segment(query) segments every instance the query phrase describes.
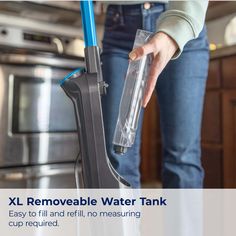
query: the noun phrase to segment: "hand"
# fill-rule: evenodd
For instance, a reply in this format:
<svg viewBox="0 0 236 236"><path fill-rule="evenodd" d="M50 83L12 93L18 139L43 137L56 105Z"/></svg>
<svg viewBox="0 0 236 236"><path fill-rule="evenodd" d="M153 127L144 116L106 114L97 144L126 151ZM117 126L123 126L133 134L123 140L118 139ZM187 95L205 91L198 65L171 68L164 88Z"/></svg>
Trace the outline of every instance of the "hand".
<svg viewBox="0 0 236 236"><path fill-rule="evenodd" d="M176 52L178 50L178 46L174 40L169 36L165 33L161 32L159 32L153 36L148 43L147 43L141 47L135 49L129 54L129 58L132 60L138 60L142 57L149 54L153 53L153 60L150 69L148 78L144 97L143 102L143 107L146 107L150 99L155 87L158 77L167 64Z"/></svg>

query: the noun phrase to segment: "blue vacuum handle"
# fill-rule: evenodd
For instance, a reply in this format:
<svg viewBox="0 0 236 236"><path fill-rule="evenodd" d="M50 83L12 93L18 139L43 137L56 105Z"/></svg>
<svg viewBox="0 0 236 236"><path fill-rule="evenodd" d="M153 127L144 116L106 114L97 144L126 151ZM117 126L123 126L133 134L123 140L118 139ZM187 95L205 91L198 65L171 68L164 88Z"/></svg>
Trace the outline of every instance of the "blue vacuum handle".
<svg viewBox="0 0 236 236"><path fill-rule="evenodd" d="M100 57L100 51L97 43L96 28L95 20L94 18L93 1L89 0L81 0L80 7L81 5L82 25L84 34L85 48L85 58L87 73L96 73L97 75L97 82L99 82L101 86L101 93L102 95L105 91L105 85L103 81L101 66Z"/></svg>
<svg viewBox="0 0 236 236"><path fill-rule="evenodd" d="M97 46L96 26L95 23L93 6L93 2L90 0L81 0L80 6L81 6L82 24L84 34L85 46L86 47Z"/></svg>

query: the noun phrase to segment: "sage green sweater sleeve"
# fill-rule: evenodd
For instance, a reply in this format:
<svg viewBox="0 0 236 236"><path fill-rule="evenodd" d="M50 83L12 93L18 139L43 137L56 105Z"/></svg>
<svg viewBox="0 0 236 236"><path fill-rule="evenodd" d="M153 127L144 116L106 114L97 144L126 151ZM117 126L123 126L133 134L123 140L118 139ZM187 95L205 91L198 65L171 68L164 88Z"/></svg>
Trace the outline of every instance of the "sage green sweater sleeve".
<svg viewBox="0 0 236 236"><path fill-rule="evenodd" d="M178 45L179 49L172 59L176 59L181 53L186 43L191 40L197 38L202 29L204 25L206 12L208 4L208 0L186 0L184 1L169 1L168 8L160 17L157 21L157 32L164 32L173 38Z"/></svg>

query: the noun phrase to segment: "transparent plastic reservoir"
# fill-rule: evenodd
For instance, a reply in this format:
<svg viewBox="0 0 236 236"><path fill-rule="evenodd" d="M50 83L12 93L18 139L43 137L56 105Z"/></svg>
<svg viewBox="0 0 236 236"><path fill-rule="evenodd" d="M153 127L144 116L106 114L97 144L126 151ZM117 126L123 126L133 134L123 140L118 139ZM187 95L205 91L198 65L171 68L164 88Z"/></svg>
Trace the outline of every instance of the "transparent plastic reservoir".
<svg viewBox="0 0 236 236"><path fill-rule="evenodd" d="M132 146L134 142L136 132L144 94L145 90L148 69L147 69L150 63L150 56L143 56L140 60L136 61L130 61L129 64L125 80L125 82L119 108L119 113L114 135L113 139L114 151L119 154L124 154L127 150L127 148ZM137 30L133 48L136 48L146 43L152 35L153 33L142 30Z"/></svg>

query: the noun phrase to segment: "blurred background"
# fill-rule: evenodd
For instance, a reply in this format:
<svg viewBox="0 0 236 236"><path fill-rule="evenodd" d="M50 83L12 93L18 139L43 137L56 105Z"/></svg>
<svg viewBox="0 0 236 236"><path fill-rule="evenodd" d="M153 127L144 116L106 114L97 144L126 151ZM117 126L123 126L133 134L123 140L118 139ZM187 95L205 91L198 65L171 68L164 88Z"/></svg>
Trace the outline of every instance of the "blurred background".
<svg viewBox="0 0 236 236"><path fill-rule="evenodd" d="M72 105L58 85L60 80L71 71L84 66L83 39L79 1L0 1L0 8L0 166L0 188L9 187L36 187L53 188L75 187L74 176L74 161L78 153L78 146L75 121L70 114L74 114ZM211 1L209 7L206 20L208 32L211 54L202 128L202 158L205 171L205 188L236 188L236 63L236 1ZM141 165L143 187L161 187L161 145L158 105L154 94L152 99L145 112L142 139L142 160ZM100 47L103 34L103 24L105 16L106 8L100 1L94 3L96 17L97 31Z"/></svg>

